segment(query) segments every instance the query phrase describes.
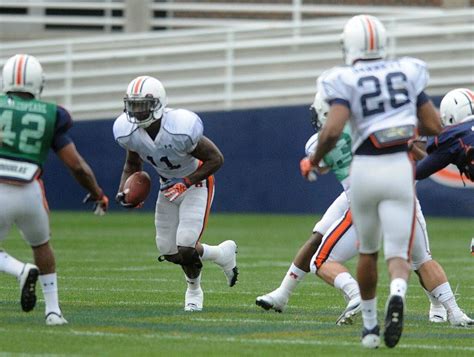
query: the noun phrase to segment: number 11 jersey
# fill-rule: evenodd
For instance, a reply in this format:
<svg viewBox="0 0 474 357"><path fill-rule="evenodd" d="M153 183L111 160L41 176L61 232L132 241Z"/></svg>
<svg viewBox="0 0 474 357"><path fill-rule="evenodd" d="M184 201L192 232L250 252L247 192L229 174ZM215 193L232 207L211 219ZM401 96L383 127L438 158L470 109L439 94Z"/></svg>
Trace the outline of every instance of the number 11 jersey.
<svg viewBox="0 0 474 357"><path fill-rule="evenodd" d="M381 60L359 61L352 66L344 66L336 67L322 74L318 79L318 90L321 94L323 99L331 105L336 103L347 106L351 112L351 126L353 142L352 148L353 152L372 134L381 130L396 127L417 125L417 103L427 99L423 92L429 79L429 75L424 62L414 58L405 57L394 60Z"/></svg>
<svg viewBox="0 0 474 357"><path fill-rule="evenodd" d="M162 116L160 130L153 141L146 130L128 121L125 112L116 119L113 127L113 131L115 139L120 146L127 150L135 152L140 156L142 160L151 164L156 170L162 179L167 179L175 177L180 178L187 176L194 172L199 167L199 160L194 157L190 154L196 147L203 134L203 125L201 120L198 115L193 112L183 109L174 109L166 108Z"/></svg>

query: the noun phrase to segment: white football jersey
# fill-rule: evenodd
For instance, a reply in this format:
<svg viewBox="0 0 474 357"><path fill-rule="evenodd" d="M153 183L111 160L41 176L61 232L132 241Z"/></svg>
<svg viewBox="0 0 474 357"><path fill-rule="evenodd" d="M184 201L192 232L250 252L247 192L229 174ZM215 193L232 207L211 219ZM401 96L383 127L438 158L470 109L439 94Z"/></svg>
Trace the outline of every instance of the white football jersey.
<svg viewBox="0 0 474 357"><path fill-rule="evenodd" d="M201 120L198 115L190 111L182 109L174 109L166 108L161 121L161 127L154 141L144 129L128 121L125 113L119 116L114 123L113 130L115 139L120 146L127 150L135 152L140 156L143 161L151 164L162 178L168 179L173 177L181 178L191 174L199 167L199 160L190 155L203 135L203 125Z"/></svg>
<svg viewBox="0 0 474 357"><path fill-rule="evenodd" d="M425 88L429 79L428 71L424 62L415 58L406 57L398 59L390 60L358 61L352 66L346 66L336 67L322 74L318 79L318 91L326 102L330 103L337 102L347 104L351 111L352 147L353 152L374 132L392 127L408 125L417 126L417 97Z"/></svg>

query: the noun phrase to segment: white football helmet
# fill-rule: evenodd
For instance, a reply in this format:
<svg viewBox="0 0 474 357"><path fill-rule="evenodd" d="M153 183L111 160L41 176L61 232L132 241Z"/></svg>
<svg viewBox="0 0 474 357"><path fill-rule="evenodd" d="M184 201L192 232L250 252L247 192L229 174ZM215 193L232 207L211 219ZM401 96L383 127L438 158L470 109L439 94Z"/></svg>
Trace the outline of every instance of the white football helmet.
<svg viewBox="0 0 474 357"><path fill-rule="evenodd" d="M44 84L44 76L42 67L38 60L33 56L25 54L17 54L7 60L3 67L2 76L2 91L6 93L9 92L23 92L32 94L35 98L39 98L42 92Z"/></svg>
<svg viewBox="0 0 474 357"><path fill-rule="evenodd" d="M443 98L440 104L440 110L441 120L444 126L456 124L460 122L466 118L466 117L474 115L474 92L468 89L464 88L460 88L449 91Z"/></svg>
<svg viewBox="0 0 474 357"><path fill-rule="evenodd" d="M158 79L148 76L139 76L130 82L127 88L126 94L124 98L124 110L127 116L129 122L136 124L140 127L145 128L149 126L154 122L160 119L167 104L166 92L162 84Z"/></svg>
<svg viewBox="0 0 474 357"><path fill-rule="evenodd" d="M328 113L330 108L328 104L324 101L323 101L321 96L319 92L317 92L314 99L313 103L310 107L311 117L311 123L316 132L318 132L326 122Z"/></svg>
<svg viewBox="0 0 474 357"><path fill-rule="evenodd" d="M369 15L358 15L353 17L345 24L341 40L344 60L347 65L352 65L356 60L363 59L369 59L386 58L386 47L387 39L385 27L376 17Z"/></svg>

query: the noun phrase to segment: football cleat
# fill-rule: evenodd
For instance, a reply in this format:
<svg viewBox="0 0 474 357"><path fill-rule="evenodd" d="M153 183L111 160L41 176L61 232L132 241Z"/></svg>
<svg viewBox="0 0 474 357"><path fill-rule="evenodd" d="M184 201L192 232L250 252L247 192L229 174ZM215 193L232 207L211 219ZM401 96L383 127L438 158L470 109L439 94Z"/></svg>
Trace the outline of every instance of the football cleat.
<svg viewBox="0 0 474 357"><path fill-rule="evenodd" d="M51 326L55 326L64 325L68 323L68 322L62 315L55 312L51 312L46 315L46 325Z"/></svg>
<svg viewBox="0 0 474 357"><path fill-rule="evenodd" d="M387 301L386 309L385 326L384 339L386 347L392 348L396 346L400 339L402 332L403 328L404 308L404 304L403 297L398 295L390 295Z"/></svg>
<svg viewBox="0 0 474 357"><path fill-rule="evenodd" d="M237 246L235 242L231 240L228 240L223 242L218 245L222 252L221 257L215 263L221 266L227 279L229 287L233 287L236 283L239 274L236 260L237 250Z"/></svg>
<svg viewBox="0 0 474 357"><path fill-rule="evenodd" d="M377 324L374 328L370 329L370 330L364 327L362 332L362 336L361 340L362 346L366 348L370 348L374 349L379 347L380 343L380 329L378 325Z"/></svg>
<svg viewBox="0 0 474 357"><path fill-rule="evenodd" d="M201 311L202 311L203 307L203 302L204 296L203 292L201 288L193 290L188 289L186 290L184 311L188 312Z"/></svg>
<svg viewBox="0 0 474 357"><path fill-rule="evenodd" d="M21 306L23 311L27 312L31 311L35 307L36 301L36 293L35 295L36 284L39 274L39 270L36 266L32 264L26 263L19 277L19 281L21 294L20 299Z"/></svg>
<svg viewBox="0 0 474 357"><path fill-rule="evenodd" d="M447 321L447 312L443 305L435 306L432 302L430 306L429 317L429 321L435 323L443 323Z"/></svg>
<svg viewBox="0 0 474 357"><path fill-rule="evenodd" d="M284 297L279 292L279 288L267 294L256 298L256 305L261 307L266 310L272 309L275 311L280 313L283 312L288 302L288 298Z"/></svg>
<svg viewBox="0 0 474 357"><path fill-rule="evenodd" d="M459 311L459 312L455 314L448 312L447 317L448 320L452 326L463 327L467 327L474 326L474 320L468 317L465 313L460 310Z"/></svg>
<svg viewBox="0 0 474 357"><path fill-rule="evenodd" d="M340 326L343 325L349 325L353 323L354 322L354 318L361 310L361 299L359 294L358 296L354 298L349 301L346 308L336 321L336 324Z"/></svg>

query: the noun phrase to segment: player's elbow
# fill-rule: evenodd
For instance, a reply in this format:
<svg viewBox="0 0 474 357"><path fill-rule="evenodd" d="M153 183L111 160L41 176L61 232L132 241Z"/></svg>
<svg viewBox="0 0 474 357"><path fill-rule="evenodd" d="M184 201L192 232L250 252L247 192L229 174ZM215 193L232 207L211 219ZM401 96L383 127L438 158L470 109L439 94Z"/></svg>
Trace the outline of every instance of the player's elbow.
<svg viewBox="0 0 474 357"><path fill-rule="evenodd" d="M216 170L220 168L224 163L224 158L223 154L219 152L220 153L216 154L215 158L214 158Z"/></svg>

